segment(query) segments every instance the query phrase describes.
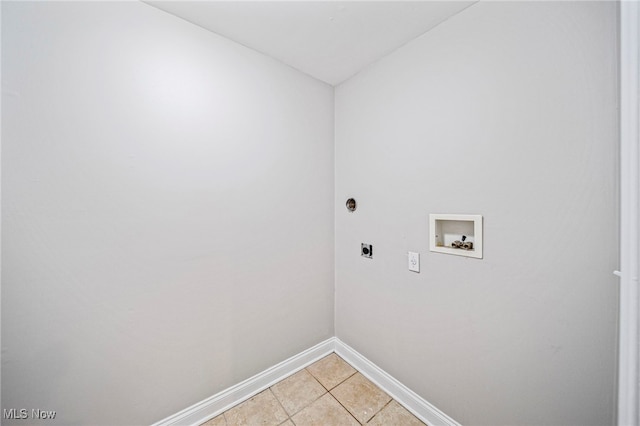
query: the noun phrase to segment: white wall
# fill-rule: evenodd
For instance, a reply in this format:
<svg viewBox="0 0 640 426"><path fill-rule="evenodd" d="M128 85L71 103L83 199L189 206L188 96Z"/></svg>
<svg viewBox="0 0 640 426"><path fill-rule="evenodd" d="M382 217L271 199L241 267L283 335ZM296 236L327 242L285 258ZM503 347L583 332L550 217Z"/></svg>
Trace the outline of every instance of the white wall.
<svg viewBox="0 0 640 426"><path fill-rule="evenodd" d="M610 2L573 2L505 3L479 2L336 88L336 335L459 422L466 425L601 425L614 423L616 354L617 281L611 272L617 267L616 3ZM484 215L484 260L428 252L428 213L463 213ZM406 252L421 252L422 273L408 272ZM375 245L372 261L359 256L361 241ZM358 200L358 211L349 214L343 203L351 195Z"/></svg>
<svg viewBox="0 0 640 426"><path fill-rule="evenodd" d="M2 408L58 410L55 424L149 424L195 403L333 335L333 89L275 61L139 2L2 3L2 230Z"/></svg>

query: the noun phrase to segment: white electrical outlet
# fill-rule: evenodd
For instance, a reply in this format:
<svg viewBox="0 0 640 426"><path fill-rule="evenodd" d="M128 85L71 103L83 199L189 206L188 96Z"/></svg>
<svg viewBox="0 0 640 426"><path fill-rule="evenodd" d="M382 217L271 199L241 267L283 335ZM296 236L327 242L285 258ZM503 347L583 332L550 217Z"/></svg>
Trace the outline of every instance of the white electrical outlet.
<svg viewBox="0 0 640 426"><path fill-rule="evenodd" d="M419 272L420 272L420 258L419 253L413 252L408 252L408 267L410 271Z"/></svg>

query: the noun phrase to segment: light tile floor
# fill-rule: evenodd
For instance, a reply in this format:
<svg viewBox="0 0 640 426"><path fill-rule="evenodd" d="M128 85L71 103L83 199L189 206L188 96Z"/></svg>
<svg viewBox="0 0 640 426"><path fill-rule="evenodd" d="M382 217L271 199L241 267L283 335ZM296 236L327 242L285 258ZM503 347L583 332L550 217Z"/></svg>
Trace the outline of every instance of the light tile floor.
<svg viewBox="0 0 640 426"><path fill-rule="evenodd" d="M203 424L202 426L277 425L291 426L339 426L380 425L425 426L422 422L333 352L319 361L283 380L248 400L234 407Z"/></svg>

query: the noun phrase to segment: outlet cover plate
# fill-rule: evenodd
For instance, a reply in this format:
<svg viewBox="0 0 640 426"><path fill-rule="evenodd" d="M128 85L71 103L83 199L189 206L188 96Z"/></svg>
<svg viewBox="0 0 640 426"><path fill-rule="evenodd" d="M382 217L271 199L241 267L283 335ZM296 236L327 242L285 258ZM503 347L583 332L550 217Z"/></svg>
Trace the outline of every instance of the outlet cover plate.
<svg viewBox="0 0 640 426"><path fill-rule="evenodd" d="M420 257L419 253L413 252L408 252L408 267L410 271L416 272L420 273Z"/></svg>

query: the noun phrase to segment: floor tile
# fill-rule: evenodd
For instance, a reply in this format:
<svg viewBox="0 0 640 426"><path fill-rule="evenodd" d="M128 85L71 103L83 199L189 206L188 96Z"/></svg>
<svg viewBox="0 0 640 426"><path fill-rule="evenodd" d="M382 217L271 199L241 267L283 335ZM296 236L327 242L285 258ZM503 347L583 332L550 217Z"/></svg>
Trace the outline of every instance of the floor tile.
<svg viewBox="0 0 640 426"><path fill-rule="evenodd" d="M227 426L226 420L223 414L221 414L202 424L201 426Z"/></svg>
<svg viewBox="0 0 640 426"><path fill-rule="evenodd" d="M387 406L386 406L369 421L366 425L377 426L395 425L412 426L422 426L426 425L393 399Z"/></svg>
<svg viewBox="0 0 640 426"><path fill-rule="evenodd" d="M372 426L400 425L405 426L427 426L338 356L333 353L249 399L199 426L240 426L244 425L297 426L357 426L361 424Z"/></svg>
<svg viewBox="0 0 640 426"><path fill-rule="evenodd" d="M278 425L286 420L289 417L269 388L248 400L231 409L224 413L228 425L240 426L241 425Z"/></svg>
<svg viewBox="0 0 640 426"><path fill-rule="evenodd" d="M332 353L308 367L307 370L328 390L330 390L357 372L356 370L334 353Z"/></svg>
<svg viewBox="0 0 640 426"><path fill-rule="evenodd" d="M326 394L291 418L296 426L359 426L359 423L349 414L345 408L341 405L328 393Z"/></svg>
<svg viewBox="0 0 640 426"><path fill-rule="evenodd" d="M331 393L359 422L364 423L368 421L392 399L389 396L358 372L331 391Z"/></svg>
<svg viewBox="0 0 640 426"><path fill-rule="evenodd" d="M274 385L271 389L290 417L323 395L326 391L324 387L307 371L303 369L289 377Z"/></svg>

